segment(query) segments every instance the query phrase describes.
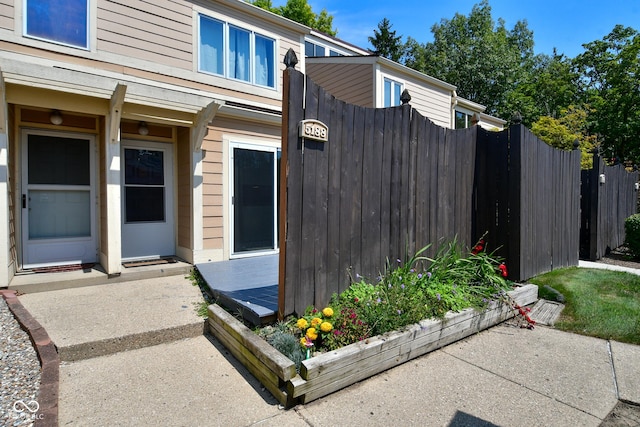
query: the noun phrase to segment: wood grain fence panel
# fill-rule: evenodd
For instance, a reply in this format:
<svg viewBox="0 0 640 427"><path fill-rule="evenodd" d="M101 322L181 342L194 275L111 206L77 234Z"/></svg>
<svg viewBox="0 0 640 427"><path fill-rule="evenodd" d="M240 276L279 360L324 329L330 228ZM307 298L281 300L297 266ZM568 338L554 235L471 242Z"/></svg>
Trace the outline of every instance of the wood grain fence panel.
<svg viewBox="0 0 640 427"><path fill-rule="evenodd" d="M420 118L415 123L418 140L416 148L417 163L416 178L416 206L415 210L416 220L415 224L416 236L416 247L418 250L431 243L430 228L430 208L433 200L430 192L432 183L431 178L432 166L430 162L429 154L432 146L431 141L431 126L428 120Z"/></svg>
<svg viewBox="0 0 640 427"><path fill-rule="evenodd" d="M328 235L329 231L328 212L329 183L330 143L317 142L317 150L310 150L306 152L317 154L316 165L316 175L313 180L316 187L315 200L315 221L316 234L315 239L314 277L315 301L328 301L331 295L328 280ZM326 124L330 123L336 99L322 88L318 86L318 107L316 118Z"/></svg>
<svg viewBox="0 0 640 427"><path fill-rule="evenodd" d="M362 220L363 216L362 205L363 190L362 192L363 174L364 140L366 122L367 108L361 107L356 107L354 114L354 133L352 137L352 149L349 156L353 164L353 174L351 182L353 189L351 203L352 212L350 222L350 266L353 277L356 274L366 274L362 268Z"/></svg>
<svg viewBox="0 0 640 427"><path fill-rule="evenodd" d="M369 279L373 279L382 268L380 261L383 250L386 254L387 248L382 249L381 240L382 185L384 144L385 113L383 109L367 109L364 133L364 145L362 191L363 195L362 200L362 259L363 263L362 268Z"/></svg>
<svg viewBox="0 0 640 427"><path fill-rule="evenodd" d="M302 156L301 143L298 137L298 122L304 118L303 102L304 98L304 75L288 67L284 72L283 103L283 132L281 172L282 181L281 185L282 203L281 216L279 279L279 316L285 316L295 311L295 303L297 287L290 284L300 283L299 254L301 249L302 207L302 188L299 184L302 180Z"/></svg>
<svg viewBox="0 0 640 427"><path fill-rule="evenodd" d="M339 215L340 219L338 226L340 229L339 255L340 259L339 263L340 275L340 290L346 289L350 277L342 274L349 273L351 266L351 244L353 237L353 217L354 181L355 177L358 173L357 166L353 157L355 117L355 113L356 107L352 104L345 104L343 110L343 123L341 135L341 145L340 150L342 159L340 174L341 178L340 199L340 211Z"/></svg>
<svg viewBox="0 0 640 427"><path fill-rule="evenodd" d="M334 293L338 293L346 281L346 269L341 262L340 255L341 217L340 219L341 210L342 168L348 169L348 158L344 157L344 164L342 154L343 136L345 121L345 102L333 99L330 120L327 122L329 126L329 140L327 149L329 150L329 168L327 206L328 213L327 222L327 276L326 293L329 297Z"/></svg>
<svg viewBox="0 0 640 427"><path fill-rule="evenodd" d="M316 196L317 188L317 165L320 154L324 148L324 144L310 139L304 139L303 151L302 198L302 213L301 250L299 255L300 271L300 285L296 296L295 309L296 313L303 313L309 301L313 301L315 296L315 257L317 234L316 223L317 200ZM312 118L317 118L318 113L319 93L320 88L307 76L306 83L305 106L305 119Z"/></svg>
<svg viewBox="0 0 640 427"><path fill-rule="evenodd" d="M390 191L390 247L388 255L392 263L394 259L404 256L402 252L404 239L402 233L401 221L403 208L401 196L402 192L402 175L403 169L402 165L403 143L403 135L404 119L408 116L407 124L410 122L411 111L409 105L394 108L394 127L390 130L386 130L386 133L391 133L391 139L388 144L391 150L390 165L390 183L389 187ZM385 146L387 145L387 141L385 141Z"/></svg>
<svg viewBox="0 0 640 427"><path fill-rule="evenodd" d="M381 180L380 207L380 248L379 259L376 261L381 273L384 268L387 259L394 256L393 240L392 235L392 211L393 207L392 196L393 191L392 184L393 155L394 137L394 129L399 128L399 124L396 120L402 110L397 107L383 110L385 126L381 129L382 135L382 163L380 172Z"/></svg>

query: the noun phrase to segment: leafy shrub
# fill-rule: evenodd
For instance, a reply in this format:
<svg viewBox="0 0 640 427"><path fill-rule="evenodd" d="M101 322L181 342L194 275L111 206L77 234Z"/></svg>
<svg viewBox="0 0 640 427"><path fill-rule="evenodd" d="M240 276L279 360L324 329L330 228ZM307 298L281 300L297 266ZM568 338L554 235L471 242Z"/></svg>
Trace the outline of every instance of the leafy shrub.
<svg viewBox="0 0 640 427"><path fill-rule="evenodd" d="M299 340L293 334L283 331L275 331L266 341L296 364L297 369L299 370L301 362L306 358L306 354L300 346Z"/></svg>
<svg viewBox="0 0 640 427"><path fill-rule="evenodd" d="M635 214L625 219L625 244L629 250L632 256L637 259L640 258L640 214Z"/></svg>

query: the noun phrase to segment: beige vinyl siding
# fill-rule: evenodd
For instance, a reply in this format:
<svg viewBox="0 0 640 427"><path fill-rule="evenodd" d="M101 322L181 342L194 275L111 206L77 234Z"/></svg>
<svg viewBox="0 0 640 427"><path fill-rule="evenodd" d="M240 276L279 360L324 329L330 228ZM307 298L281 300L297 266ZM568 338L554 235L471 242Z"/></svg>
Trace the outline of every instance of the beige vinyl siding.
<svg viewBox="0 0 640 427"><path fill-rule="evenodd" d="M411 98L410 104L422 115L427 117L436 124L443 127L451 128L451 91L427 83L421 82L411 79L406 79L404 82L404 88L408 90ZM403 81L401 78L397 81Z"/></svg>
<svg viewBox="0 0 640 427"><path fill-rule="evenodd" d="M374 79L373 70L373 66L369 64L342 64L338 63L334 64L306 63L306 69L307 75L311 77L313 81L324 88L337 98L347 102L366 107L374 107L374 95L375 89L373 83Z"/></svg>
<svg viewBox="0 0 640 427"><path fill-rule="evenodd" d="M97 34L97 50L133 57L139 59L160 63L178 68L191 69L193 61L192 44L193 40L192 31L193 22L191 4L182 1L176 2L168 0L155 0L151 1L135 0L104 0L98 2L97 19L98 23Z"/></svg>
<svg viewBox="0 0 640 427"><path fill-rule="evenodd" d="M223 117L216 117L203 142L202 148L204 152L203 164L203 249L223 249L224 229L224 202L223 198L224 190L223 162L228 161L223 156L223 137L233 135L234 142L243 142L243 136L253 143L259 140L266 140L279 143L281 139L281 127L265 125Z"/></svg>
<svg viewBox="0 0 640 427"><path fill-rule="evenodd" d="M216 132L210 127L208 132L203 141L202 147L203 153L202 169L203 179L203 249L223 249L223 205L222 203L223 191L222 179L223 175L223 152L222 135L220 132Z"/></svg>
<svg viewBox="0 0 640 427"><path fill-rule="evenodd" d="M0 0L0 28L12 30L14 29L14 6L12 0Z"/></svg>
<svg viewBox="0 0 640 427"><path fill-rule="evenodd" d="M193 189L192 184L192 161L190 149L190 128L179 127L177 131L177 143L176 147L177 163L177 184L176 182L178 207L177 218L178 222L177 227L177 242L180 247L192 249L192 225L191 216L192 208L191 197Z"/></svg>

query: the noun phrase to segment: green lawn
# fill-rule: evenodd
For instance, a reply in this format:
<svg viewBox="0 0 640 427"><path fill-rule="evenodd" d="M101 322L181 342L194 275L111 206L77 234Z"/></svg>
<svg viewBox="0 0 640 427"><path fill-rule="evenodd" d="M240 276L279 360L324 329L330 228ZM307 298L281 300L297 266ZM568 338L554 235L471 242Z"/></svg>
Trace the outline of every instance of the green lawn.
<svg viewBox="0 0 640 427"><path fill-rule="evenodd" d="M560 318L554 326L559 329L585 335L640 345L640 276L633 275L626 273L573 267L553 271L533 278L530 282L538 285L540 298L553 299L553 293L544 289L545 284L564 295L566 306Z"/></svg>

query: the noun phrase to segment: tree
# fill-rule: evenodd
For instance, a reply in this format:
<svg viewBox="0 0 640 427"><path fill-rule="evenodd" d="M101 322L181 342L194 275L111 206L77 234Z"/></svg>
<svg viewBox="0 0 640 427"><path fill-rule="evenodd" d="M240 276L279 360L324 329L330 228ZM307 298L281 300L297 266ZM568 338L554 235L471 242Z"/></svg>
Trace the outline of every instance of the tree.
<svg viewBox="0 0 640 427"><path fill-rule="evenodd" d="M374 47L375 54L389 59L393 61L399 62L403 54L404 47L402 41L402 36L396 36L396 31L391 29L392 26L387 18L383 18L383 20L378 23L378 30L374 30L374 36L369 36L368 39L369 43Z"/></svg>
<svg viewBox="0 0 640 427"><path fill-rule="evenodd" d="M575 141L578 141L581 154L581 169L589 169L592 167L593 149L599 144L596 136L589 133L587 120L589 111L584 108L574 106L570 106L569 108L560 112L561 117L557 118L549 116L542 116L531 127L532 132L550 145L556 148L566 150L572 150Z"/></svg>
<svg viewBox="0 0 640 427"><path fill-rule="evenodd" d="M288 0L286 4L278 7L274 7L271 0L247 0L253 5L269 11L327 34L333 36L337 35L337 29L333 29L333 17L324 9L318 14L316 14L306 0Z"/></svg>
<svg viewBox="0 0 640 427"><path fill-rule="evenodd" d="M510 118L512 112L507 102L508 95L531 69L533 62L533 33L528 29L526 21L519 21L511 31L507 29L503 20L494 21L491 15L491 8L487 0L483 0L478 4L474 5L468 17L457 13L451 20L443 19L431 28L435 41L421 45L410 37L405 45L404 63L408 66L457 86L458 95L486 106L488 113Z"/></svg>
<svg viewBox="0 0 640 427"><path fill-rule="evenodd" d="M582 77L581 84L585 100L591 104L594 110L589 116L591 132L602 136L603 142L602 146L605 156L616 161L628 161L638 164L640 160L640 143L638 139L640 134L640 33L633 28L617 25L611 32L601 40L594 41L583 45L586 50L575 59L575 64Z"/></svg>

